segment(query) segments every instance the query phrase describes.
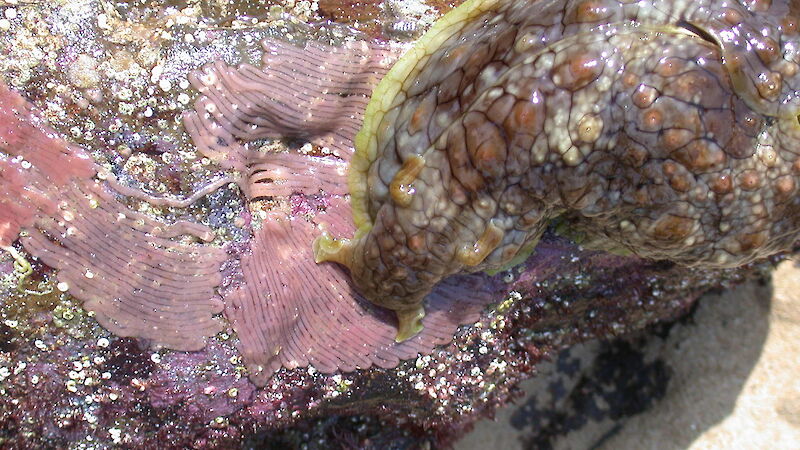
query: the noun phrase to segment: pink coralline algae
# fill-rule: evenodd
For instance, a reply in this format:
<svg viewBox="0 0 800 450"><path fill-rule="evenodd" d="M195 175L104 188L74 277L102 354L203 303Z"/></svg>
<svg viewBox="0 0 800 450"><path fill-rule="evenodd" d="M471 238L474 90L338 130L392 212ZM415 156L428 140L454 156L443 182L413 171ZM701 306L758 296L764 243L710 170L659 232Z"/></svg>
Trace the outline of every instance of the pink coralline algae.
<svg viewBox="0 0 800 450"><path fill-rule="evenodd" d="M88 154L74 146L70 146L62 140L46 135L31 122L30 105L20 96L11 91L4 85L0 85L0 148L7 155L0 159L0 206L0 246L9 246L16 238L22 228L32 226L35 218L40 215L55 216L57 209L57 193L70 183L72 178L85 180L94 175L93 164Z"/></svg>
<svg viewBox="0 0 800 450"><path fill-rule="evenodd" d="M81 299L102 325L117 335L145 338L176 349L195 350L203 347L206 338L219 331L222 325L212 316L222 310L222 302L215 290L221 278L219 268L225 257L224 250L177 242L169 238L188 234L206 241L214 234L206 228L190 222L160 223L123 205L106 184L98 179L98 169L85 152L53 136L53 132L37 127L31 108L19 95L0 84L0 150L10 156L0 156L0 243L7 247L23 227L26 233L21 240L26 249L51 267L59 269L59 286Z"/></svg>
<svg viewBox="0 0 800 450"><path fill-rule="evenodd" d="M121 185L95 165L84 151L35 127L36 119L20 96L3 86L2 106L5 114L3 150L18 158L3 159L4 208L3 239L8 245L22 226L26 231L21 241L27 250L58 271L59 287L81 300L103 326L118 335L136 337L177 350L202 349L208 337L223 329L216 315L224 309L216 290L222 280L221 264L227 259L226 252L218 247L174 239L183 236L209 242L214 233L205 226L184 221L163 223L129 208L116 198L120 193L140 197L155 203L168 203ZM395 343L392 319L357 296L343 269L314 263L310 242L319 234L318 223L325 223L335 233L352 233L350 208L342 196L346 193L345 158L254 151L236 143L231 135L209 136L198 115L187 115L186 126L206 156L245 175L239 182L247 198L324 194L328 208L315 212L313 220L272 211L254 234L249 251L241 258L241 281L223 290L225 316L239 337L240 348L252 380L262 386L278 368L312 365L321 372L350 371L375 365L388 368L451 340L458 324L474 322L483 307L495 298L483 277L457 277L443 284L432 297L427 331L411 341ZM330 94L329 117L314 116L331 130L313 142L345 156L359 117L382 56L376 52L373 60L364 60L364 65L348 64L355 80L351 94L361 101L345 102L337 94ZM202 82L210 77L224 77L228 82L277 91L287 80L272 81L254 67L234 73L218 62L189 79L223 106L219 96L232 95L225 85L209 91ZM248 132L250 139L300 134L309 127L302 116L269 116L268 104L265 111L253 111L262 127L233 123ZM312 57L341 61L333 47L320 46ZM307 62L298 57L283 64L288 73L297 73ZM289 46L273 43L264 60L277 53L294 55ZM202 97L196 105L203 113L214 108L208 97ZM301 92L295 101L321 101ZM343 110L345 127L335 125Z"/></svg>

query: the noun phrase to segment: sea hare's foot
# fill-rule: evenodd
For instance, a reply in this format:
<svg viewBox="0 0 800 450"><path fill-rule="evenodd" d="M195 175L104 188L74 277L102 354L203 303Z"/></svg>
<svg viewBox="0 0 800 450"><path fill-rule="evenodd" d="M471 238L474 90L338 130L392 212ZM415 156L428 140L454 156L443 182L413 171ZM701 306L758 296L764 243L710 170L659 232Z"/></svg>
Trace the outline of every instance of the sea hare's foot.
<svg viewBox="0 0 800 450"><path fill-rule="evenodd" d="M359 240L358 234L352 239L336 239L327 233L316 238L313 243L314 258L316 263L329 262L335 262L352 270L354 250ZM416 308L399 310L395 310L398 321L398 330L395 338L395 342L400 343L415 336L423 329L422 320L425 315L424 307L420 305ZM369 298L373 303L380 306L384 306L379 299Z"/></svg>
<svg viewBox="0 0 800 450"><path fill-rule="evenodd" d="M350 268L352 259L353 249L353 242L349 239L339 239L333 238L329 233L326 233L316 238L313 243L314 258L316 263L329 262L334 262Z"/></svg>
<svg viewBox="0 0 800 450"><path fill-rule="evenodd" d="M409 339L417 335L423 328L422 320L425 315L424 307L421 305L415 309L405 310L398 310L396 313L398 320L398 331L394 341L399 343Z"/></svg>

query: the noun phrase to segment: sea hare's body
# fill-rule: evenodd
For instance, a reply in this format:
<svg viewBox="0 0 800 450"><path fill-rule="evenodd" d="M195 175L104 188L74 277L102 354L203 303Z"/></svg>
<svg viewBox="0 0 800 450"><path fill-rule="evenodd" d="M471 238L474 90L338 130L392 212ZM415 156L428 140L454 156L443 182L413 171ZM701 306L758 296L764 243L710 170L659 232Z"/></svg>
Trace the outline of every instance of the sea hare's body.
<svg viewBox="0 0 800 450"><path fill-rule="evenodd" d="M796 194L800 164L800 126L798 122L798 33L786 2L658 1L523 1L471 0L445 17L389 73L376 90L366 114L351 168L351 192L358 231L352 240L335 241L326 236L315 244L317 258L346 264L360 292L375 303L399 312L401 341L419 331L423 299L442 278L461 271L495 270L509 265L534 246L549 220L567 213L584 232L603 237L640 256L715 267L736 266L790 247L800 231L800 207Z"/></svg>

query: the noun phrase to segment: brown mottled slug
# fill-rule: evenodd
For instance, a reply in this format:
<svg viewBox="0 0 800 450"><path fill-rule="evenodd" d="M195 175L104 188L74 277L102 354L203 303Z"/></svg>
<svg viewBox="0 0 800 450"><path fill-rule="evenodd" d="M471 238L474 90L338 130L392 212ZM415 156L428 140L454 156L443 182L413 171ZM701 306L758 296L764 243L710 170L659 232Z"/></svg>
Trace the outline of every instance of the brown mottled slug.
<svg viewBox="0 0 800 450"><path fill-rule="evenodd" d="M550 219L567 214L584 233L608 240L639 256L707 267L732 267L790 248L800 232L800 201L796 195L800 168L800 91L797 3L777 0L718 1L602 0L564 1L470 0L443 17L385 76L370 98L350 168L350 194L357 230L353 239L335 239L326 234L313 243L317 262L333 261L348 267L358 290L373 303L396 311L399 320L398 343L420 332L426 296L445 277L459 272L497 270L518 262L532 250Z"/></svg>

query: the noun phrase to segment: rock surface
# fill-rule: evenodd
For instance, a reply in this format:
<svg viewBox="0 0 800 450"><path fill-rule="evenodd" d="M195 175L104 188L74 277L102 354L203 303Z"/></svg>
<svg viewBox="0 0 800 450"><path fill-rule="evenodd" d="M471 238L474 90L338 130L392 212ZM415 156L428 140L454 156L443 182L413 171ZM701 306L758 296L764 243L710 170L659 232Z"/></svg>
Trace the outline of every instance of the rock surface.
<svg viewBox="0 0 800 450"><path fill-rule="evenodd" d="M211 448L230 447L261 430L260 442L304 442L319 434L321 449L346 436L361 447L371 443L447 444L460 436L476 420L518 395L516 383L535 374L535 366L558 349L588 339L619 335L684 313L701 290L730 285L768 266L725 271L705 272L581 250L563 238L549 236L519 273L508 274L510 297L485 313L479 324L461 328L454 342L430 355L401 363L396 369L372 369L326 375L305 368L279 371L263 389L256 389L248 380L233 345L235 338L222 332L201 352L182 352L148 349L144 343L113 336L98 326L68 295L60 293L37 297L16 295L12 283L5 284L3 312L2 403L3 442L10 447L64 446L77 440L91 440L101 445L120 443L136 448L159 444ZM52 274L41 266L33 279L48 284ZM4 272L5 280L16 280L14 273Z"/></svg>
<svg viewBox="0 0 800 450"><path fill-rule="evenodd" d="M529 261L492 279L504 291L475 324L460 328L453 343L436 349L432 355L406 360L395 368L323 374L312 368L280 369L261 389L252 384L236 348L238 338L227 324L200 351L184 352L152 347L148 341L119 337L102 328L77 298L59 290L55 272L32 257L30 274L7 253L0 254L0 444L7 448L74 447L162 447L223 448L266 444L328 448L335 443L354 447L403 448L451 443L475 422L518 395L517 382L535 375L537 365L563 348L590 339L615 337L685 313L700 294L710 289L733 287L749 277L762 277L771 270L775 260L729 270L702 270L584 250L550 228ZM216 2L202 2L183 10L87 0L28 3L18 6L0 2L3 13L0 68L4 81L33 103L44 120L71 143L89 151L96 162L118 176L127 186L182 199L219 176L219 168L192 153L178 118L190 102L186 72L218 57L230 63L259 58L257 40L285 33L294 25L279 17L268 27L250 29L224 18L259 11L260 2L245 2L235 11L219 10ZM186 208L158 208L142 200L120 196L121 203L159 219L185 219L208 224L225 243L247 241L243 228L246 206L234 190L221 190ZM383 29L401 34L409 32L395 16ZM194 60L185 58L187 48L199 49ZM135 21L145 19L153 28L139 27ZM219 21L208 25L206 14Z"/></svg>

